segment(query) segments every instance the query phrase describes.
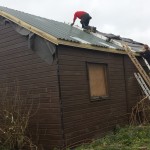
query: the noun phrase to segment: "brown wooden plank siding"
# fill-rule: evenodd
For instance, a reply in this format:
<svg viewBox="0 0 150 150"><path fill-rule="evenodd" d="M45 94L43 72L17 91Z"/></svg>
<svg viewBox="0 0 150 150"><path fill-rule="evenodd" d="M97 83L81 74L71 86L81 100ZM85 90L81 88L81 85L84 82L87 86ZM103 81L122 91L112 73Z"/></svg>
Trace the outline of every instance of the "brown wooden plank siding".
<svg viewBox="0 0 150 150"><path fill-rule="evenodd" d="M131 79L133 76L133 72L134 66L131 64L129 59L125 57L125 61L123 55L116 54L103 52L93 51L82 49L64 46L60 46L58 49L59 67L60 81L61 93L61 97L63 108L63 112L64 130L66 141L66 145L75 144L88 140L95 137L103 135L106 131L110 131L114 128L116 124L124 124L128 122L126 115L130 106L135 103L135 99L137 92L137 85L135 79ZM88 74L87 69L86 62L99 63L103 63L108 65L109 99L99 101L91 102L89 94L89 87ZM130 64L128 67L128 62Z"/></svg>
<svg viewBox="0 0 150 150"><path fill-rule="evenodd" d="M130 112L132 107L136 104L136 102L140 100L140 89L139 87L138 89L139 85L137 81L136 78L135 78L133 73L135 72L139 72L137 70L127 55L126 57L125 55L124 59L125 71L126 87L127 91L128 111Z"/></svg>
<svg viewBox="0 0 150 150"><path fill-rule="evenodd" d="M30 125L31 133L33 133L35 140L39 138L38 144L42 144L46 150L50 149L51 147L63 145L62 133L61 118L61 113L59 95L59 91L57 71L57 65L56 61L52 66L49 65L31 50L27 46L27 39L16 32L13 29L8 23L6 26L0 26L0 83L2 84L6 82L10 85L16 80L19 82L20 89L21 91L21 95L25 97L28 90L31 94L31 98L27 100L27 104L33 103L33 112L37 111L35 115L32 116ZM29 105L25 105L28 107Z"/></svg>

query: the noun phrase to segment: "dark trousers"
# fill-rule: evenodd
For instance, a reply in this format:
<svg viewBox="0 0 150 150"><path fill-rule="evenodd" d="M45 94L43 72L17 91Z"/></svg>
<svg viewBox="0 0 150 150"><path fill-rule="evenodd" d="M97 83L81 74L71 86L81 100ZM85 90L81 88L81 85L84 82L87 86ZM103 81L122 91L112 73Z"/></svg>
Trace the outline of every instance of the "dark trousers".
<svg viewBox="0 0 150 150"><path fill-rule="evenodd" d="M87 29L88 29L89 22L91 18L91 16L87 13L88 14L84 14L81 18L81 19L80 23L82 24L82 28Z"/></svg>

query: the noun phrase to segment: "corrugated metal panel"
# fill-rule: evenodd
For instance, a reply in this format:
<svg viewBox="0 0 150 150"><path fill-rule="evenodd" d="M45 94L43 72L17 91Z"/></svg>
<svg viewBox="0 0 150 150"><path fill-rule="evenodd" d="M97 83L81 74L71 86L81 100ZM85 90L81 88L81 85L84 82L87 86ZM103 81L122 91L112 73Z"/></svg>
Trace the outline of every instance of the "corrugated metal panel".
<svg viewBox="0 0 150 150"><path fill-rule="evenodd" d="M138 42L137 42L133 40L128 38L124 38L118 35L103 33L98 31L99 34L100 32L100 35L104 35L103 36L108 38L113 39L117 42L121 43L125 43L129 45L127 46L130 46L133 50L138 52L139 51L142 49L143 49L143 45L145 44ZM109 44L110 46L110 43Z"/></svg>
<svg viewBox="0 0 150 150"><path fill-rule="evenodd" d="M110 45L111 48L120 49L122 48L117 45L107 42L103 39L96 36L92 34L89 34L75 27L71 27L70 25L60 22L52 20L51 20L37 16L36 16L29 14L25 13L15 10L4 7L0 7L0 10L5 12L25 22L30 25L39 29L59 39L61 39L74 42L78 42L78 40L70 37L76 37L81 40L80 43L83 39L83 41L87 41L87 43L91 43L91 45L94 45L102 47L108 47L104 45Z"/></svg>

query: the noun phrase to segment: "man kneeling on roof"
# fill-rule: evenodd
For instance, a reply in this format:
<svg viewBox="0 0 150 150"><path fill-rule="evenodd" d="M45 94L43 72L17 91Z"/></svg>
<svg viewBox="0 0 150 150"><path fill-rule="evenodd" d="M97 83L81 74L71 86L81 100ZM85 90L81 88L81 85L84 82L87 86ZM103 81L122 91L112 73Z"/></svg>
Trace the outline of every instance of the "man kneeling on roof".
<svg viewBox="0 0 150 150"><path fill-rule="evenodd" d="M78 18L82 21L79 22L82 24L82 28L87 29L88 29L88 27L90 19L92 19L92 17L86 12L82 11L79 11L75 12L73 20L73 23L70 25L73 26L77 18Z"/></svg>
<svg viewBox="0 0 150 150"><path fill-rule="evenodd" d="M143 51L141 52L140 53L141 56L145 59L146 59L146 60L150 66L150 50L149 46L145 44L144 47Z"/></svg>

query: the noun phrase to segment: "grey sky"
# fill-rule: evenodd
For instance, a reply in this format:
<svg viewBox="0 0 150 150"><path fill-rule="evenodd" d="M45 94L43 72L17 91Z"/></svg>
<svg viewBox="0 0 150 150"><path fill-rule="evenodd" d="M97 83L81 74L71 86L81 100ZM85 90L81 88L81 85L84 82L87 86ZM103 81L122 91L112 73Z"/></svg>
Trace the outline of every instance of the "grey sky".
<svg viewBox="0 0 150 150"><path fill-rule="evenodd" d="M36 15L47 18L62 22L71 23L73 18L73 15L75 11L80 10L87 11L92 17L92 19L89 25L96 26L99 31L107 33L112 33L124 37L133 39L139 42L146 43L150 45L150 18L149 20L150 11L149 6L150 8L150 1L148 0L1 0L0 5ZM75 24L81 26L79 22L79 20L77 20Z"/></svg>

